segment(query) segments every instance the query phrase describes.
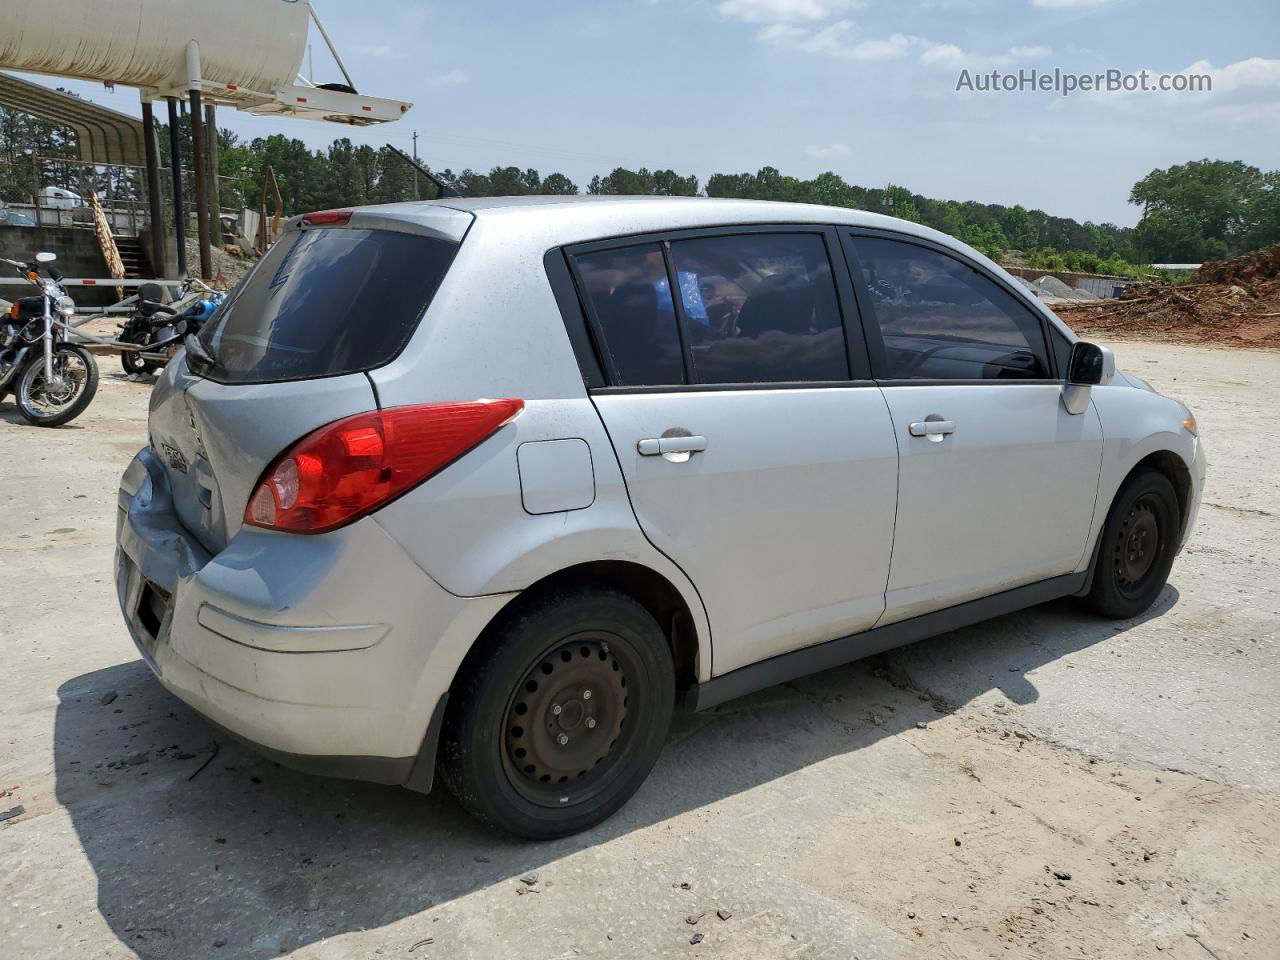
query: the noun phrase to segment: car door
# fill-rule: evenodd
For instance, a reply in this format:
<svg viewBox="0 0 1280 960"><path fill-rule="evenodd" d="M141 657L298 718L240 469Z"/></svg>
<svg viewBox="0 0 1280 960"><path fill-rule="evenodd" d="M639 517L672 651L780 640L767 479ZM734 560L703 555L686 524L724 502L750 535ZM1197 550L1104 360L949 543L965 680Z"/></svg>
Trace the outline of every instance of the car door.
<svg viewBox="0 0 1280 960"><path fill-rule="evenodd" d="M900 451L898 499L893 554L883 624L1073 572L1082 562L1098 486L1102 452L1101 426L1091 405L1081 416L1068 413L1061 401L1063 385L1043 318L1014 292L972 262L940 245L879 231L850 231L844 235L863 314L872 369L888 404Z"/></svg>
<svg viewBox="0 0 1280 960"><path fill-rule="evenodd" d="M638 522L649 540L687 573L704 602L713 633L715 675L801 646L870 628L883 613L896 493L897 451L887 407L870 378L856 315L848 276L835 232L827 227L772 227L683 232L666 237L579 246L569 256L608 382L591 395L612 440Z"/></svg>

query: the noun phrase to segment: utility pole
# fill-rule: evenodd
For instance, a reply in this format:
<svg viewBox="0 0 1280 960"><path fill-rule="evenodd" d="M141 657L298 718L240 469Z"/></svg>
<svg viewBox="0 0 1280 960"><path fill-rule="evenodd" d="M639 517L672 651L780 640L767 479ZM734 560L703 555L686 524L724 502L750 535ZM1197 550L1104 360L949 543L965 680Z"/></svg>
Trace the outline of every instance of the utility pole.
<svg viewBox="0 0 1280 960"><path fill-rule="evenodd" d="M413 151L412 152L414 163L413 178L414 176L414 197L415 201L420 200L418 181L418 173L417 169L418 159L417 147L418 135L415 129L412 134Z"/></svg>

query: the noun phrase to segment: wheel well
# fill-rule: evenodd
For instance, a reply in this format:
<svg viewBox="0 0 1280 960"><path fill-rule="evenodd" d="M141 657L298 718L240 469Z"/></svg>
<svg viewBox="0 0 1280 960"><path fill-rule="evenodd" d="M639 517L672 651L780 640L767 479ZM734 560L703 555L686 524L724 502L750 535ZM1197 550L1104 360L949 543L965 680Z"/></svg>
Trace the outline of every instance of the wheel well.
<svg viewBox="0 0 1280 960"><path fill-rule="evenodd" d="M1142 469L1153 469L1165 476L1173 485L1179 506L1180 526L1185 525L1187 519L1191 492L1191 478L1189 468L1178 455L1167 449L1150 454L1137 463L1126 478L1126 483L1129 478Z"/></svg>
<svg viewBox="0 0 1280 960"><path fill-rule="evenodd" d="M696 682L698 665L698 641L693 618L680 592L662 575L645 566L625 561L594 561L569 567L547 576L531 585L503 609L486 628L473 648L473 652L485 643L490 632L507 617L518 613L521 607L548 592L574 587L609 587L632 597L651 613L667 637L675 665L678 690L685 690ZM469 668L465 660L458 674Z"/></svg>

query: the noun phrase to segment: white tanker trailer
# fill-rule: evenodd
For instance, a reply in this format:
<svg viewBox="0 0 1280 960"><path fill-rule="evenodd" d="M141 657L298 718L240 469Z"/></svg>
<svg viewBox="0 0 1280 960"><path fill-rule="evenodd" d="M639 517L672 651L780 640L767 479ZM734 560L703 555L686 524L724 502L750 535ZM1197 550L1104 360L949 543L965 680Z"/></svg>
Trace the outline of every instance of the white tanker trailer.
<svg viewBox="0 0 1280 960"><path fill-rule="evenodd" d="M345 77L345 67L307 0L0 0L6 29L0 34L0 68L138 87L144 100L184 96L197 89L209 100L252 113L359 124L397 120L412 104L358 94L347 76L346 83L318 85L300 76L310 22L314 21Z"/></svg>

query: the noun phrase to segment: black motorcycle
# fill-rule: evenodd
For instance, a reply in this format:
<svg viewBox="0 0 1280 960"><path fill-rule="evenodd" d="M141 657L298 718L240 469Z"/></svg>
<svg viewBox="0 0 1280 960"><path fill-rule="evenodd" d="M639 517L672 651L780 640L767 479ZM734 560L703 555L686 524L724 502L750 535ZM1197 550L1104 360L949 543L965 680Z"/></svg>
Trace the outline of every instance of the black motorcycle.
<svg viewBox="0 0 1280 960"><path fill-rule="evenodd" d="M75 304L60 285L63 275L53 267L47 267L47 277L40 276L40 266L57 260L53 253L39 253L30 264L0 258L11 265L40 291L39 295L20 298L0 317L0 400L12 389L20 413L30 424L52 427L67 423L86 409L96 393L99 375L95 360L83 347L68 342L68 322L75 312Z"/></svg>
<svg viewBox="0 0 1280 960"><path fill-rule="evenodd" d="M137 305L127 321L120 326L119 342L139 345L141 349L125 350L121 355L122 366L127 374L149 374L163 366L182 344L187 335L196 333L221 302L223 297L195 279L187 279L179 292L178 307L162 303L163 289L159 284L144 284L139 287ZM184 306L180 306L196 288L207 293L206 297Z"/></svg>

